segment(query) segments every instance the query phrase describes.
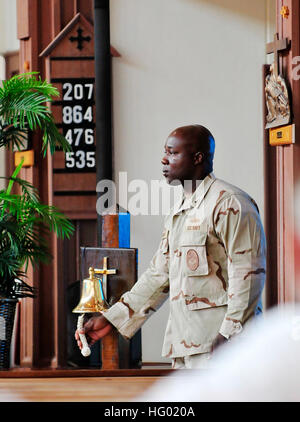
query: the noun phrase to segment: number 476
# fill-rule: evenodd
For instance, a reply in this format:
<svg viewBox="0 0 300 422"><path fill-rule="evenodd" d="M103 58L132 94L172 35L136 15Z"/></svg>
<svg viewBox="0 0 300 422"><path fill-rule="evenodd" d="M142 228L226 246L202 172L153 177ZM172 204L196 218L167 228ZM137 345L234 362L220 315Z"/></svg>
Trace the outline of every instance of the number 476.
<svg viewBox="0 0 300 422"><path fill-rule="evenodd" d="M81 128L76 128L72 129L69 129L66 133L65 137L69 143L70 145L79 146L79 145L81 141L82 137L84 137L84 143L88 145L90 145L94 143L94 133L93 129L90 128L85 130Z"/></svg>

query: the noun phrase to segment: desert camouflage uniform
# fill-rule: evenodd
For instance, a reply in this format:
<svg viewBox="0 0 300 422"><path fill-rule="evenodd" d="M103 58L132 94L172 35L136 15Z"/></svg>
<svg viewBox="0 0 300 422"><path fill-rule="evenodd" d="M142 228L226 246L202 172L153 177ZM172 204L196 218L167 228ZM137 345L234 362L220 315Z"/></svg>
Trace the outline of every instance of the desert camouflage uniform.
<svg viewBox="0 0 300 422"><path fill-rule="evenodd" d="M165 335L162 356L174 358L210 352L213 341L219 333L228 338L240 332L256 313L265 279L265 236L256 203L243 191L217 178L211 173L202 182L188 201L182 201L165 220L165 227L159 247L150 264L149 268L145 271L131 290L123 295L120 300L103 314L118 330L126 338L131 338L152 313L156 311L166 298L170 297L170 312Z"/></svg>

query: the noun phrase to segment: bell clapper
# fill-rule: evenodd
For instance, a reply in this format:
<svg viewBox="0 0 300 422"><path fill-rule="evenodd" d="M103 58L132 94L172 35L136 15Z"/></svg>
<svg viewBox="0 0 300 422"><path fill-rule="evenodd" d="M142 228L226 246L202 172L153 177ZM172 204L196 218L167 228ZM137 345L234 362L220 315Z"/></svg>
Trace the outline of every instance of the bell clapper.
<svg viewBox="0 0 300 422"><path fill-rule="evenodd" d="M91 353L90 347L88 345L85 334L83 334L79 333L79 336L82 343L83 347L81 350L81 352L84 357L88 357ZM81 330L83 327L84 314L82 314L78 317L77 328L79 330Z"/></svg>

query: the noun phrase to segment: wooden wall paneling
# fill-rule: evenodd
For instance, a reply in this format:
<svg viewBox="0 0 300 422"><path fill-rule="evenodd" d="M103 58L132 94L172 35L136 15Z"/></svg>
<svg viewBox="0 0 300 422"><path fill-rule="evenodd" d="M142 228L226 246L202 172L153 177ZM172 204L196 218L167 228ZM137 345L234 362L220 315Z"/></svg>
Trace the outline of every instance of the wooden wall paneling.
<svg viewBox="0 0 300 422"><path fill-rule="evenodd" d="M81 12L86 18L90 20L91 24L93 21L93 0L84 0L79 2L78 0L63 0L63 2L61 10L61 27L64 28L73 17L76 13Z"/></svg>
<svg viewBox="0 0 300 422"><path fill-rule="evenodd" d="M20 322L21 339L20 366L45 367L51 366L54 368L61 367L66 364L66 343L64 338L66 331L65 311L66 307L66 288L73 278L78 275L78 257L79 245L92 242L96 245L96 185L95 174L74 173L62 175L59 171L64 170L64 158L58 155L53 159L49 156L44 160L40 154L41 146L40 133L33 136L32 145L36 159L34 167L22 170L21 176L38 187L42 201L56 206L75 222L77 229L76 234L71 241L57 239L55 235L51 234L51 250L53 257L52 265L41 265L39 272L29 268L28 281L38 289L38 297L33 300L22 300ZM87 77L94 78L93 14L93 0L50 0L46 1L36 0L18 0L18 32L20 40L20 71L39 71L42 79L46 78L50 81L53 76L66 79ZM70 43L69 36L78 37L78 24L84 28L83 37L90 31L91 43L83 42L85 51L78 50L78 42ZM61 117L53 108L58 126L63 130ZM73 57L73 61L60 59L66 55ZM57 86L61 91L61 83L53 81ZM47 50L47 57L39 54ZM112 55L119 54L112 48ZM92 110L95 116L95 105ZM79 195L74 195L77 189ZM88 57L83 60L83 55Z"/></svg>
<svg viewBox="0 0 300 422"><path fill-rule="evenodd" d="M292 67L293 69L292 61L293 57L300 56L300 8L299 1L292 0L292 18L290 31L291 31L293 43L289 58L289 78L292 84L293 98L293 106L294 120L296 127L296 142L293 146L293 169L294 173L293 175L294 181L293 185L289 185L290 195L293 198L292 211L294 217L292 231L288 234L293 254L293 263L294 283L293 290L288 292L288 296L293 298L293 301L300 301L300 281L297 277L297 261L300 257L295 254L296 249L295 238L294 234L296 229L296 221L298 212L295 208L296 205L295 200L295 190L300 180L300 101L300 80L292 79ZM287 255L286 260L288 261L289 257Z"/></svg>
<svg viewBox="0 0 300 422"><path fill-rule="evenodd" d="M14 51L16 52L11 52L4 55L6 64L6 79L8 79L15 75L19 73L19 51ZM14 155L12 149L6 149L5 152L5 176L9 178L12 174L15 168L14 163ZM13 191L11 192L15 193L16 191L16 185L13 186Z"/></svg>
<svg viewBox="0 0 300 422"><path fill-rule="evenodd" d="M97 225L96 219L92 219L94 220L80 220L79 241L79 246L94 247L97 243L97 236L96 223ZM80 250L78 247L78 269L80 269ZM80 273L79 271L78 276L80 279Z"/></svg>
<svg viewBox="0 0 300 422"><path fill-rule="evenodd" d="M92 24L94 21L94 0L75 0L77 4L77 10L76 14L80 9L80 11Z"/></svg>
<svg viewBox="0 0 300 422"><path fill-rule="evenodd" d="M53 279L54 275L52 263L51 262L47 265L41 266L40 271L39 290L38 301L39 305L38 314L38 320L36 323L38 331L35 348L37 348L37 356L33 363L34 367L42 368L51 366L51 363L54 352L54 316L53 298L54 294L53 289Z"/></svg>
<svg viewBox="0 0 300 422"><path fill-rule="evenodd" d="M55 320L54 333L54 357L52 361L52 367L63 367L67 365L69 335L67 321L70 320L67 300L68 288L74 282L78 281L79 269L79 239L81 231L86 229L86 220L93 219L93 232L96 233L96 173L91 169L91 173L80 173L75 167L72 171L66 167L64 153L57 152L51 160L51 170L48 174L48 184L51 179L51 203L72 219L76 227L76 232L72 239L54 243L55 257L54 295L55 307L54 316ZM74 106L73 102L66 104L62 95L64 83L84 83L83 78L90 78L89 83L94 83L94 66L93 27L82 15L76 14L46 47L42 51L41 56L45 62L46 76L49 81L55 84L60 93L60 97L56 98L51 105L55 121L61 130L65 130L66 123L63 119L63 107L69 105ZM84 46L83 51L78 48L78 41L72 42L70 38L77 38L79 27L83 30L83 37L89 36L89 42L83 42ZM70 13L70 1L67 5L66 13ZM73 1L74 13L76 13L76 5Z"/></svg>
<svg viewBox="0 0 300 422"><path fill-rule="evenodd" d="M29 26L29 1L31 0L17 0L17 36L19 40L30 37Z"/></svg>
<svg viewBox="0 0 300 422"><path fill-rule="evenodd" d="M26 70L38 70L38 54L37 34L38 32L36 23L38 18L38 5L36 0L27 0L24 2L18 2L19 10L18 8L19 18L18 23L19 27L20 45L20 70L23 71L26 62ZM39 298L33 299L23 299L20 308L20 362L21 366L32 366L37 361L39 352L38 330L39 312ZM20 177L28 181L39 188L39 166L37 162L34 168L23 168L20 173ZM38 288L39 274L39 270L33 270L31 266L27 272L28 278L28 283ZM39 141L36 134L33 138L33 148L37 149ZM39 161L39 156L36 160Z"/></svg>
<svg viewBox="0 0 300 422"><path fill-rule="evenodd" d="M62 28L61 25L61 0L51 0L51 39L55 38Z"/></svg>
<svg viewBox="0 0 300 422"><path fill-rule="evenodd" d="M275 229L277 225L277 209L276 205L277 197L277 186L276 182L277 178L276 167L276 148L269 146L269 141L268 130L264 130L264 167L265 215L265 230L267 245L267 250L266 263L267 267L266 272L266 284L265 288L266 294L266 307L270 308L278 303L277 266L277 230ZM265 78L270 67L266 64L263 68L262 76L263 84L262 88L263 116L263 126L265 126L265 117L267 113L266 109L265 94Z"/></svg>
<svg viewBox="0 0 300 422"><path fill-rule="evenodd" d="M278 241L277 246L278 273L277 277L278 283L278 299L279 303L285 302L285 278L284 251L284 191L284 187L283 180L284 176L283 159L283 147L278 147L276 151L276 171L278 179L277 182L277 201L276 205L277 217L277 237Z"/></svg>
<svg viewBox="0 0 300 422"><path fill-rule="evenodd" d="M63 61L59 60L54 60L52 61L51 62L51 67L52 73L54 73L55 74L57 70L60 70L60 77L63 78L75 78L78 74L78 70L70 65L70 61L66 61L65 64ZM80 69L83 75L84 74L87 78L91 77L91 72L92 74L90 67L89 62L90 61L86 60L81 63L80 64Z"/></svg>
<svg viewBox="0 0 300 422"><path fill-rule="evenodd" d="M293 196L291 196L289 187L294 185L294 180L293 175L294 171L293 166L293 145L281 147L278 151L278 169L279 173L278 196L278 202L280 217L278 228L280 236L279 248L280 266L280 293L279 297L281 303L294 301L294 295L289 294L294 287L295 279L295 275L293 270L294 264L292 245L286 234L292 230L294 220L293 205ZM293 108L294 99L293 84L289 76L289 68L291 64L289 57L294 47L294 40L292 38L291 28L292 16L291 14L288 19L283 19L279 13L280 18L278 27L281 38L286 37L291 40L291 48L289 53L282 54L281 59L281 65L282 73L291 87L292 93L292 110ZM288 7L292 13L292 5L290 1ZM283 6L283 1L279 3ZM290 259L287 261L287 255ZM285 24L288 20L288 25Z"/></svg>
<svg viewBox="0 0 300 422"><path fill-rule="evenodd" d="M60 349L57 354L59 357L57 361L53 362L53 366L63 368L68 366L68 355L67 350L74 346L75 343L74 336L74 332L69 333L69 327L67 327L67 321L71 318L69 314L70 313L69 302L75 298L68 296L73 294L75 288L75 284L81 281L80 274L80 246L85 246L87 247L96 245L95 233L96 235L96 220L75 220L74 224L76 228L75 234L72 238L63 240L61 244L61 256L63 256L63 274L62 278L59 282L59 292L58 290L60 305L60 313L62 317L61 321L62 325L58 331L58 342L57 346ZM84 362L85 367L89 366L86 360ZM74 342L73 346L69 344L70 340ZM78 303L81 296L78 296L76 306Z"/></svg>
<svg viewBox="0 0 300 422"><path fill-rule="evenodd" d="M64 313L63 313L66 308L65 287L65 281L64 277L65 273L65 263L63 254L64 250L63 246L65 241L61 239L55 239L54 244L54 263L55 261L54 269L53 292L54 323L54 354L52 358L51 365L54 368L59 368L65 366L66 354L66 344L65 340L66 326L66 319Z"/></svg>
<svg viewBox="0 0 300 422"><path fill-rule="evenodd" d="M36 271L29 267L28 276L28 282L38 288L38 296L34 300L30 299L25 299L21 301L20 314L20 364L22 367L27 366L39 366L44 359L40 354L41 350L41 336L43 336L43 322L41 318L43 294L43 288L48 286L48 299L51 291L52 278L49 277L49 271L44 273L43 282L43 287L39 285L41 271ZM40 70L40 61L38 57L39 49L39 28L39 7L41 4L35 0L22 0L18 2L18 32L20 40L20 71L34 71ZM22 169L20 176L28 181L38 188L43 202L47 193L47 184L43 186L41 183L42 173L47 166L42 161L40 152L41 142L39 134L35 134L32 139L33 148L36 152L35 156L36 162L34 168ZM48 314L45 320L45 329L48 333L46 337L45 349L51 354L51 348L48 343L53 339L52 331L47 322L51 320Z"/></svg>
<svg viewBox="0 0 300 422"><path fill-rule="evenodd" d="M42 69L42 62L39 57L39 54L43 48L43 46L47 46L51 42L53 29L54 24L52 18L54 17L56 9L53 4L51 0L43 1L43 4L38 6L38 23L37 21L38 29L38 38L39 36L38 45L38 52L37 52L41 67L39 68ZM44 68L43 71L44 74Z"/></svg>
<svg viewBox="0 0 300 422"><path fill-rule="evenodd" d="M119 357L118 348L119 340L119 336L118 331L114 330L101 340L102 344L102 369L112 370L119 369ZM108 215L102 216L102 247L107 248L119 248L119 217L116 213L116 215Z"/></svg>
<svg viewBox="0 0 300 422"><path fill-rule="evenodd" d="M5 54L4 56L6 64L6 79L8 79L13 76L19 73L19 51L13 51Z"/></svg>
<svg viewBox="0 0 300 422"><path fill-rule="evenodd" d="M34 329L35 335L33 347L33 352L32 367L46 367L51 365L55 351L54 335L55 327L55 306L53 292L55 291L53 281L57 276L55 271L56 269L52 262L48 265L40 265L40 272L36 274L34 282L38 289L38 298L34 300L35 311L34 316ZM45 70L41 59L38 54L51 39L51 28L49 16L51 15L49 6L51 2L41 2L37 0L30 0L29 8L30 10L30 32L31 36L27 44L27 53L30 58L31 70L38 70L42 79L45 78ZM37 132L33 138L33 149L35 150L36 164L33 170L35 179L34 185L38 187L40 193L41 199L44 203L49 203L49 185L48 168L49 160L43 158L41 152L41 141L40 134ZM52 252L53 256L59 260L60 257L54 245Z"/></svg>
<svg viewBox="0 0 300 422"><path fill-rule="evenodd" d="M299 166L300 152L299 144L300 140L299 132L300 128L300 82L292 78L292 58L300 55L299 40L299 2L296 0L277 0L277 30L280 38L287 37L291 42L291 46L290 50L282 55L281 62L282 75L286 78L291 90L292 96L292 101L293 123L295 124L296 142L292 145L276 147L277 189L277 208L278 254L278 299L280 303L287 302L295 302L297 297L296 263L295 250L295 238L294 240L296 215L295 210L295 188L300 176ZM286 19L281 16L280 11L283 5L289 8L289 17Z"/></svg>
<svg viewBox="0 0 300 422"><path fill-rule="evenodd" d="M61 12L61 28L64 28L74 16L74 0L68 0L63 2L65 3L63 5L62 3Z"/></svg>
<svg viewBox="0 0 300 422"><path fill-rule="evenodd" d="M56 193L68 191L71 192L71 191L78 192L76 191L86 192L90 192L93 186L94 188L92 191L94 194L96 185L96 175L92 173L74 174L66 174L54 173L53 178L53 188Z"/></svg>
<svg viewBox="0 0 300 422"><path fill-rule="evenodd" d="M284 185L283 181L284 177L283 158L284 150L285 146L276 147L276 168L277 178L276 182L277 190L276 200L277 222L276 229L277 227L277 236L278 240L277 247L278 275L277 274L278 286L278 302L282 304L285 300L285 291L284 287L285 283L284 264L284 218ZM276 28L280 39L283 35L282 26L282 18L280 12L282 5L281 1L277 0L277 11L276 15L277 17ZM282 55L280 55L280 66L279 68L282 72Z"/></svg>

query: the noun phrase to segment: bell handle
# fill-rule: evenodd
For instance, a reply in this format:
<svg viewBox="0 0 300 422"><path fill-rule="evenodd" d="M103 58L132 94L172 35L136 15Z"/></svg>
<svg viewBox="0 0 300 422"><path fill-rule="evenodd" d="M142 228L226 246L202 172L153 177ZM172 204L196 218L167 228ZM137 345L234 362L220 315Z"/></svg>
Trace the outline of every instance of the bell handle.
<svg viewBox="0 0 300 422"><path fill-rule="evenodd" d="M88 345L85 334L79 333L79 337L81 342L83 346L81 350L81 354L85 357L88 357L91 353L90 347ZM78 318L77 327L78 331L82 330L83 326L84 314L81 314Z"/></svg>

